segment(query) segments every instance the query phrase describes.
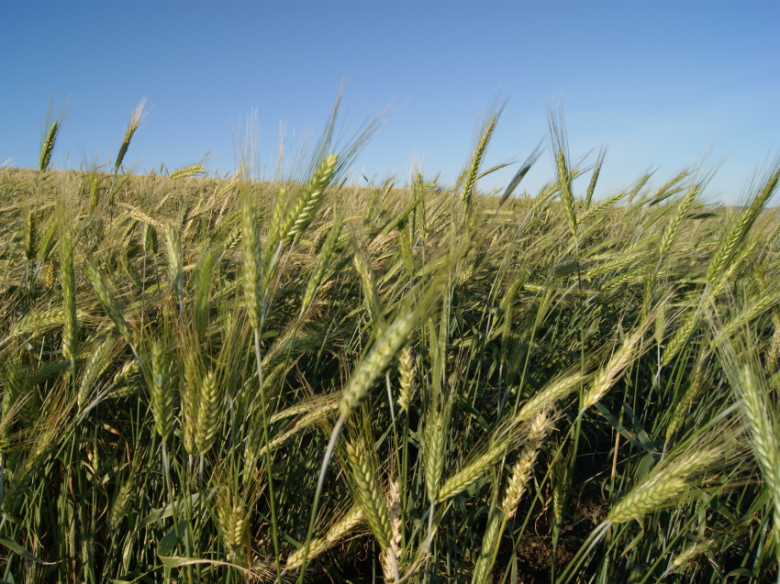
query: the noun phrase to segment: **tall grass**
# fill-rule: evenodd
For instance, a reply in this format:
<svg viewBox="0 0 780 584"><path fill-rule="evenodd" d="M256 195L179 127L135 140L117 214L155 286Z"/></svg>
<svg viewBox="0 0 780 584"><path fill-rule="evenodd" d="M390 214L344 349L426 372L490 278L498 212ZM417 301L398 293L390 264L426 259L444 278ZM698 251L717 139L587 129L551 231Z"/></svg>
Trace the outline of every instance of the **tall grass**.
<svg viewBox="0 0 780 584"><path fill-rule="evenodd" d="M483 163L500 111L487 119L454 187L417 173L407 185L345 186L345 171L377 124L370 124L349 143L335 141L336 109L308 163L298 162L293 175L272 183L252 181L249 167L229 179L206 178L198 165L163 176L119 173L143 114L143 102L133 114L111 174L50 170L50 154L38 170L0 168L4 221L0 228L0 415L0 568L5 582L308 581L639 582L717 582L739 578L768 583L778 574L777 401L780 346L778 215L768 205L778 185L779 163L757 178L742 207L703 204L707 179L691 168L655 183L646 174L623 192L603 192L599 178L605 151L579 164L569 155L562 117L550 115L553 180L535 196L522 191L522 181L542 151L532 152L503 193L479 190Z"/></svg>

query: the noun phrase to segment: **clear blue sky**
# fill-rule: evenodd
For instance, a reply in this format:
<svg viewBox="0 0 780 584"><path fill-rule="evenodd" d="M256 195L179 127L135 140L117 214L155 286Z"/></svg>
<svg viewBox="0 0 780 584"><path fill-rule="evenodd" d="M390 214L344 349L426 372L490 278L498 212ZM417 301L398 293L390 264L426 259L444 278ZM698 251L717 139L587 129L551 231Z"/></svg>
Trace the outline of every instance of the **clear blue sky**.
<svg viewBox="0 0 780 584"><path fill-rule="evenodd" d="M650 168L659 168L653 180L658 184L702 157L721 168L707 191L711 199L737 201L747 178L780 151L780 1L514 1L431 1L206 2L105 0L101 2L4 0L0 2L0 164L35 167L49 98L53 95L56 113L69 96L72 100L53 158L55 166L77 168L98 156L102 163L115 156L131 111L144 96L152 111L134 138L125 161L139 172L164 164L170 169L198 162L209 152L208 170L234 170L232 128L256 107L260 124L260 160L273 170L281 121L286 122L288 149L308 130L318 135L333 104L343 77L347 77L344 112L359 123L393 101L399 106L357 160L355 169L379 180L393 173L405 181L413 157L423 162L425 172L453 182L468 157L477 120L495 97L509 99L488 154L487 164L523 159L547 133L546 107L563 99L572 157L579 157L604 144L609 148L599 190L604 197ZM527 178L526 188L535 190L553 175L549 151ZM508 181L511 170L483 180L485 188Z"/></svg>

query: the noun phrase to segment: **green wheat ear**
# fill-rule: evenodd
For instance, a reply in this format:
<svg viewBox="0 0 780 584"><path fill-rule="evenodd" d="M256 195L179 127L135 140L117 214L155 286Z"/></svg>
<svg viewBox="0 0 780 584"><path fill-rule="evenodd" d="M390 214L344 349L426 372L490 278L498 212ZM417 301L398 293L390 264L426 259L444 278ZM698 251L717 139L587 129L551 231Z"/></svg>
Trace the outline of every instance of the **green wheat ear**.
<svg viewBox="0 0 780 584"><path fill-rule="evenodd" d="M485 153L497 123L498 117L497 115L490 118L481 136L473 155L470 166L466 174L461 199L464 210L464 213L468 213L479 171Z"/></svg>
<svg viewBox="0 0 780 584"><path fill-rule="evenodd" d="M72 235L69 227L63 220L60 231L60 276L62 288L64 319L64 324L62 336L63 344L63 357L73 360L76 354L77 337L76 291Z"/></svg>
<svg viewBox="0 0 780 584"><path fill-rule="evenodd" d="M131 115L131 117L125 133L114 165L113 172L116 173L119 169L123 161L129 147L129 145L144 116L143 108L144 108L146 100L142 99Z"/></svg>
<svg viewBox="0 0 780 584"><path fill-rule="evenodd" d="M192 165L194 166L185 167L177 170L169 175L170 180L178 180L190 177L204 172L204 165Z"/></svg>
<svg viewBox="0 0 780 584"><path fill-rule="evenodd" d="M55 121L52 124L48 132L40 152L39 161L39 170L42 172L48 170L57 135L60 127L60 123Z"/></svg>
<svg viewBox="0 0 780 584"><path fill-rule="evenodd" d="M307 228L314 216L315 212L323 200L323 196L333 177L338 161L338 155L330 154L322 162L313 175L310 181L301 191L293 206L287 214L279 230L279 236L283 246L297 239ZM276 251L269 249L269 254Z"/></svg>

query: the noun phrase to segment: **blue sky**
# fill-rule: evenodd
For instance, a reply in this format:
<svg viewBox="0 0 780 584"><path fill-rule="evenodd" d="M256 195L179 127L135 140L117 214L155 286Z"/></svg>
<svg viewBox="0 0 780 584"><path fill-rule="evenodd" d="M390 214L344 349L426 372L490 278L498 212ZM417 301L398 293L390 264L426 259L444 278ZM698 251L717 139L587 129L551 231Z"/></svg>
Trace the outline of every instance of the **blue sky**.
<svg viewBox="0 0 780 584"><path fill-rule="evenodd" d="M706 191L711 199L737 202L750 175L780 152L780 2L655 0L594 1L435 1L201 2L134 0L46 2L2 0L0 28L0 164L35 167L50 95L57 112L69 96L71 102L53 158L55 166L77 168L97 158L103 163L115 156L131 111L144 96L151 111L133 140L125 161L140 173L163 163L170 169L199 162L209 151L208 170L234 170L232 127L241 125L256 108L260 127L260 161L273 173L281 120L286 124L288 152L307 131L319 135L345 76L343 119L354 119L353 127L394 102L393 113L358 158L353 176L408 178L411 160L452 183L466 161L474 139L475 123L497 99L507 101L485 164L522 160L547 133L546 109L563 101L571 154L576 159L603 145L609 148L597 194L610 195L652 167L656 184L701 160L720 169ZM548 151L527 178L525 187L533 192L554 175ZM504 184L513 174L508 170L482 180L483 189Z"/></svg>

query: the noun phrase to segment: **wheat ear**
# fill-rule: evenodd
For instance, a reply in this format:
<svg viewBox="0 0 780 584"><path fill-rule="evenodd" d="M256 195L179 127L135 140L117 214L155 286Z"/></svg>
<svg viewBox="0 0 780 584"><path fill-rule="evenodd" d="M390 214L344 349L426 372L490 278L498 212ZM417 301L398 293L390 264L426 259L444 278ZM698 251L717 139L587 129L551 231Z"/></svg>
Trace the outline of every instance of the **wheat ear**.
<svg viewBox="0 0 780 584"><path fill-rule="evenodd" d="M662 236L658 254L659 258L665 257L669 252L682 224L688 213L699 192L699 186L695 185L689 189L685 196L680 202L674 215L665 228Z"/></svg>
<svg viewBox="0 0 780 584"><path fill-rule="evenodd" d="M497 123L497 116L492 116L488 121L476 147L468 170L466 176L461 196L461 202L463 207L463 211L466 215L469 210L479 170L487 148Z"/></svg>
<svg viewBox="0 0 780 584"><path fill-rule="evenodd" d="M151 379L150 390L151 404L156 430L163 440L167 440L173 430L174 420L174 393L171 384L170 365L165 344L160 341L156 341L152 344L151 355Z"/></svg>
<svg viewBox="0 0 780 584"><path fill-rule="evenodd" d="M171 223L167 222L164 227L164 236L165 244L164 249L169 278L173 290L179 304L180 314L183 312L183 268L181 238L179 230Z"/></svg>
<svg viewBox="0 0 780 584"><path fill-rule="evenodd" d="M128 149L130 143L144 116L143 109L145 105L145 99L142 99L131 115L130 119L119 150L117 156L114 166L113 172L116 173L119 169L123 161Z"/></svg>
<svg viewBox="0 0 780 584"><path fill-rule="evenodd" d="M564 398L580 386L587 377L578 373L560 377L555 379L549 383L539 392L524 403L515 417L518 422L529 420L535 417L550 407L557 401Z"/></svg>
<svg viewBox="0 0 780 584"><path fill-rule="evenodd" d="M102 342L90 355L84 367L82 374L77 397L77 407L82 408L91 394L94 384L97 380L105 371L111 363L112 351L114 344L114 339L110 337Z"/></svg>
<svg viewBox="0 0 780 584"><path fill-rule="evenodd" d="M440 499L440 490L447 444L446 445L447 421L441 407L435 407L427 412L423 429L424 433L423 464L427 493L429 500L432 505Z"/></svg>
<svg viewBox="0 0 780 584"><path fill-rule="evenodd" d="M351 470L351 478L354 483L354 493L362 509L373 534L383 551L389 547L393 536L387 507L378 478L378 467L373 449L361 435L360 439L346 443L346 454Z"/></svg>
<svg viewBox="0 0 780 584"><path fill-rule="evenodd" d="M298 238L310 223L317 208L321 204L325 191L329 185L334 173L338 160L338 155L330 154L322 162L313 175L311 179L300 192L293 206L280 223L279 233L280 243L283 246ZM273 254L276 250L268 249L267 254Z"/></svg>
<svg viewBox="0 0 780 584"><path fill-rule="evenodd" d="M491 442L484 450L473 456L458 471L445 481L439 490L437 496L437 502L443 502L452 497L458 495L481 478L516 445L518 438L517 432L501 428L496 432L497 436L491 437Z"/></svg>
<svg viewBox="0 0 780 584"><path fill-rule="evenodd" d="M169 179L174 181L190 177L204 172L204 165L194 165L175 170L174 172L170 174Z"/></svg>
<svg viewBox="0 0 780 584"><path fill-rule="evenodd" d="M301 313L303 313L310 305L325 275L337 246L343 225L343 213L338 213L318 256L316 265L308 282L301 304Z"/></svg>
<svg viewBox="0 0 780 584"><path fill-rule="evenodd" d="M314 558L321 554L346 536L354 531L365 519L365 515L361 506L357 503L346 512L326 533L323 537L311 539L307 556L310 559ZM299 568L303 563L305 549L301 547L297 551L290 555L286 563L286 570L290 571Z"/></svg>
<svg viewBox="0 0 780 584"><path fill-rule="evenodd" d="M103 275L91 260L86 260L84 266L88 280L99 301L120 334L128 345L133 346L133 339L131 330L124 318L119 304L110 289Z"/></svg>
<svg viewBox="0 0 780 584"><path fill-rule="evenodd" d="M353 262L356 270L359 276L367 310L369 314L374 327L380 329L385 326L385 322L377 289L375 278L368 253L364 247L355 245L357 248L353 257Z"/></svg>
<svg viewBox="0 0 780 584"><path fill-rule="evenodd" d="M701 313L697 307L688 312L683 323L677 329L665 348L661 361L662 366L668 366L686 344L693 333L701 323Z"/></svg>
<svg viewBox="0 0 780 584"><path fill-rule="evenodd" d="M416 304L395 318L393 322L386 327L372 349L354 370L344 391L340 404L340 412L343 417L347 418L390 364L411 333L416 327L423 316L440 295L443 278L439 278L434 280Z"/></svg>
<svg viewBox="0 0 780 584"><path fill-rule="evenodd" d="M617 503L609 512L606 521L612 523L621 523L642 517L660 508L674 497L680 494L690 486L690 481L692 477L708 468L723 458L723 452L721 448L709 447L700 447L679 456L671 462L658 468Z"/></svg>
<svg viewBox="0 0 780 584"><path fill-rule="evenodd" d="M525 492L532 476L536 459L550 424L550 415L544 410L535 417L530 426L524 447L517 461L512 467L502 502L502 508L507 519L514 517L520 500Z"/></svg>
<svg viewBox="0 0 780 584"><path fill-rule="evenodd" d="M63 223L60 233L60 275L62 288L64 324L62 336L63 344L63 357L74 363L76 353L77 335L76 293L72 237L69 227Z"/></svg>
<svg viewBox="0 0 780 584"><path fill-rule="evenodd" d="M96 175L92 174L89 178L89 185L88 208L88 213L92 213L92 212L98 205L100 201L100 178Z"/></svg>
<svg viewBox="0 0 780 584"><path fill-rule="evenodd" d="M27 214L25 225L25 255L29 264L32 264L35 260L38 249L38 244L37 221L35 212L31 211Z"/></svg>
<svg viewBox="0 0 780 584"><path fill-rule="evenodd" d="M39 170L42 172L48 170L57 135L60 127L59 122L55 121L50 127L41 149L39 157Z"/></svg>
<svg viewBox="0 0 780 584"><path fill-rule="evenodd" d="M735 393L739 396L741 408L751 437L751 444L760 468L763 479L771 491L774 505L773 517L775 530L780 533L780 439L778 439L778 424L773 418L774 409L770 404L768 397L772 393L749 363L740 364L733 363L726 368ZM780 561L780 541L776 541L776 555Z"/></svg>
<svg viewBox="0 0 780 584"><path fill-rule="evenodd" d="M479 552L472 577L472 584L483 584L489 581L494 563L499 541L503 532L505 524L505 519L504 514L499 506L493 506L489 512L488 523L483 536Z"/></svg>
<svg viewBox="0 0 780 584"><path fill-rule="evenodd" d="M415 396L416 390L415 378L416 370L416 364L410 347L408 345L403 348L399 357L399 391L398 404L402 411L408 412L411 404Z"/></svg>
<svg viewBox="0 0 780 584"><path fill-rule="evenodd" d="M599 370L591 386L585 395L581 405L581 412L586 410L598 402L612 387L617 381L623 372L632 361L634 357L634 349L645 332L644 327L640 327L624 341L623 345L614 353L606 365Z"/></svg>
<svg viewBox="0 0 780 584"><path fill-rule="evenodd" d="M109 513L109 520L108 525L110 534L115 532L120 526L122 520L125 516L135 494L135 482L133 474L123 483L119 489L111 505Z"/></svg>
<svg viewBox="0 0 780 584"><path fill-rule="evenodd" d="M241 238L243 254L243 281L247 312L251 328L257 330L260 326L262 295L260 256L260 245L258 236L256 215L248 193L245 193L241 215Z"/></svg>
<svg viewBox="0 0 780 584"><path fill-rule="evenodd" d="M681 552L672 560L669 572L677 570L684 567L700 555L707 553L714 549L717 544L716 540L705 540L696 542Z"/></svg>
<svg viewBox="0 0 780 584"><path fill-rule="evenodd" d="M224 398L223 385L216 379L213 371L209 371L204 378L200 386L196 435L196 447L201 454L205 454L212 447L219 429L220 415L222 411Z"/></svg>
<svg viewBox="0 0 780 584"><path fill-rule="evenodd" d="M765 184L742 213L738 220L734 222L724 238L710 263L707 274L707 282L713 287L724 275L729 265L764 206L774 193L780 179L780 167L769 178Z"/></svg>
<svg viewBox="0 0 780 584"><path fill-rule="evenodd" d="M606 153L606 149L600 149L597 159L586 194L585 201L585 205L586 209L590 207L594 192L604 161ZM582 222L584 223L585 219L583 218Z"/></svg>

